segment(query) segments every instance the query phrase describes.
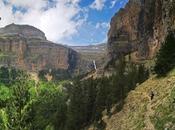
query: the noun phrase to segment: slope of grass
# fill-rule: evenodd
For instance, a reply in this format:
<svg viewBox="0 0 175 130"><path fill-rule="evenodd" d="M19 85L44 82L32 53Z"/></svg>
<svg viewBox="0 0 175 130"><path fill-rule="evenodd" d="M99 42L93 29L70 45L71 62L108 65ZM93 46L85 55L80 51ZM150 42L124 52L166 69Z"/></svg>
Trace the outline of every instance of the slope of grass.
<svg viewBox="0 0 175 130"><path fill-rule="evenodd" d="M125 101L125 104L123 108L120 112L113 114L110 119L105 120L106 124L106 130L163 130L168 127L168 130L174 130L175 128L175 70L173 70L168 76L160 78L155 78L157 77L153 76L142 84L138 86L135 90L131 91ZM155 95L153 100L150 99L150 92L153 91Z"/></svg>
<svg viewBox="0 0 175 130"><path fill-rule="evenodd" d="M155 126L156 129L159 130L164 130L164 128L166 128L170 130L175 130L175 89L173 89L169 96L168 96L166 100L163 100L161 104L157 106L159 107L155 108L155 114L153 118L152 116L152 121L154 122Z"/></svg>

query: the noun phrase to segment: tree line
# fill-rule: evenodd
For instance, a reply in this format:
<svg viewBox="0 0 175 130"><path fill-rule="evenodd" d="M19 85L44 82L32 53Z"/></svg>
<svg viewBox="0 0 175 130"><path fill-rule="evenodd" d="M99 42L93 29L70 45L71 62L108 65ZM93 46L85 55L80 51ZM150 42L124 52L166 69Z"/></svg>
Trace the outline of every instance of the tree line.
<svg viewBox="0 0 175 130"><path fill-rule="evenodd" d="M0 68L0 108L0 129L7 130L13 129L16 130L77 130L82 129L92 123L94 123L97 128L102 129L106 126L101 119L103 110L107 110L108 115L112 114L110 111L114 104L119 104L117 108L118 112L121 109L125 98L130 90L135 89L136 85L143 82L148 78L149 74L147 69L145 69L144 65L136 65L132 63L126 63L124 59L120 59L116 66L115 72L112 76L108 77L104 77L97 79L88 79L83 81L78 78L70 79L66 81L52 82L41 81L37 83L29 78L29 76L25 72L10 68Z"/></svg>

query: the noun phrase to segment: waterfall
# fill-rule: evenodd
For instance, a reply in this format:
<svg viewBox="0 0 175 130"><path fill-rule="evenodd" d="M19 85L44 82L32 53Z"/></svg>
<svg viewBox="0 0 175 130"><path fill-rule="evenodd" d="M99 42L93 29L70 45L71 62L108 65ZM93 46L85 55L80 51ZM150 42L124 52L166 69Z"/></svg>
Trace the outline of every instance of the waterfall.
<svg viewBox="0 0 175 130"><path fill-rule="evenodd" d="M95 60L93 60L93 65L95 70L97 70L97 68Z"/></svg>

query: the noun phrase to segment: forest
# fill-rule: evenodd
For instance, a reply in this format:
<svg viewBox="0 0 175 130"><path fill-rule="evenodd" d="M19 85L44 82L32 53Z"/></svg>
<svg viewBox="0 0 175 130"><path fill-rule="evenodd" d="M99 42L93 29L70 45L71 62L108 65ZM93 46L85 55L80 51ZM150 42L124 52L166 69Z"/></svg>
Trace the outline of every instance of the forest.
<svg viewBox="0 0 175 130"><path fill-rule="evenodd" d="M101 119L103 110L106 110L108 115L112 114L110 110L113 106L113 105L117 104L117 111L119 111L124 103L124 99L129 91L134 89L136 85L141 83L147 79L149 75L149 71L145 69L144 65L138 65L131 63L127 63L122 59L116 63L116 67L115 72L112 76L95 79L90 78L86 80L81 80L80 77L76 77L68 79L67 77L58 79L58 77L51 81L47 81L43 79L40 72L41 80L37 82L31 79L27 72L21 70L17 70L13 68L9 68L3 67L0 68L0 111L0 129L7 130L78 130L83 128L94 122L97 128L102 129L105 127L105 123Z"/></svg>

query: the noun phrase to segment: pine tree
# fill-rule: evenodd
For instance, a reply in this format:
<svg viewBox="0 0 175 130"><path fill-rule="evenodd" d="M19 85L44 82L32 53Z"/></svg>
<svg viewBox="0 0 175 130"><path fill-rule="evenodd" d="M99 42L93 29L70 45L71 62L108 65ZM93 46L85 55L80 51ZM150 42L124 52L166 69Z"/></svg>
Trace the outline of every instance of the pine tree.
<svg viewBox="0 0 175 130"><path fill-rule="evenodd" d="M171 69L173 69L174 66L175 68L175 38L173 33L171 32L170 32L166 39L165 43L162 46L162 47L159 52L157 56L156 64L154 69L156 73L160 76L162 75L166 75Z"/></svg>

